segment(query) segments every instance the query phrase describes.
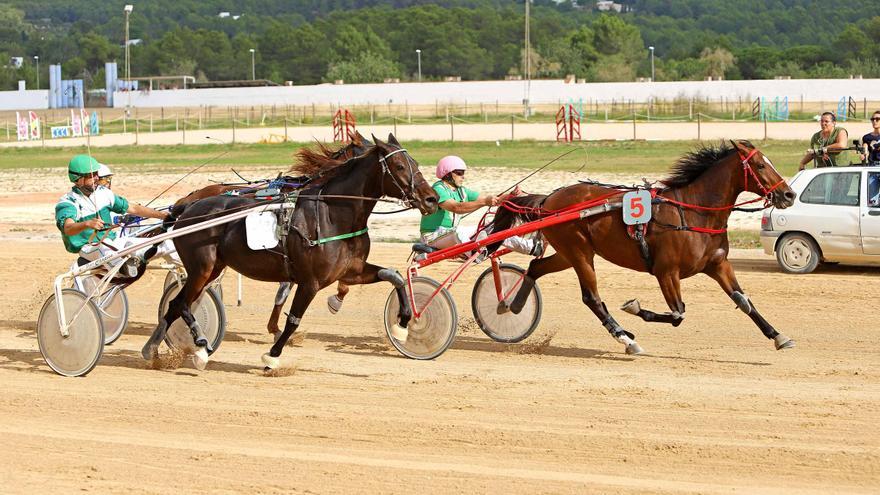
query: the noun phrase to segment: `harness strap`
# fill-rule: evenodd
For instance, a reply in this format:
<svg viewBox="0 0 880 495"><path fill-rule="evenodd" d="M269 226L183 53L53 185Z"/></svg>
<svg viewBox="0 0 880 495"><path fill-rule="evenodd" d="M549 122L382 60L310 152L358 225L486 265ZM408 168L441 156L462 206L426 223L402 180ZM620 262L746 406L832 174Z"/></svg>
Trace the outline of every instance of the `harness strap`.
<svg viewBox="0 0 880 495"><path fill-rule="evenodd" d="M364 234L368 232L368 226L362 229L354 232L343 234L338 235L330 237L321 238L313 241L308 241L311 246L319 245L334 241L347 239L359 236Z"/></svg>

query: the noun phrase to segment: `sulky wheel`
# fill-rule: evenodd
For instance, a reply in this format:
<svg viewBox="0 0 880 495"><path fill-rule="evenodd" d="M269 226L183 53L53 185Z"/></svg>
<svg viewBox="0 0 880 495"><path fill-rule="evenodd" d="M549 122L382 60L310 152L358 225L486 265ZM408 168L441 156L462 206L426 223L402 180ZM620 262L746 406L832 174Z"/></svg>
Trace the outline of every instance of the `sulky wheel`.
<svg viewBox="0 0 880 495"><path fill-rule="evenodd" d="M110 285L105 291L92 299L99 311L104 326L104 344L109 345L118 340L127 326L129 313L129 306L126 293L120 286ZM92 294L101 282L101 278L91 275L82 278L77 282L82 291L86 294Z"/></svg>
<svg viewBox="0 0 880 495"><path fill-rule="evenodd" d="M471 301L474 317L483 332L495 341L507 343L515 343L524 340L536 329L540 321L542 309L542 297L539 287L535 283L522 310L517 315L509 310L499 315L499 295L510 303L516 295L522 282L525 270L513 264L502 264L498 266L500 287L496 283L492 267L485 270L478 278L473 289Z"/></svg>
<svg viewBox="0 0 880 495"><path fill-rule="evenodd" d="M179 269L170 269L166 275L163 285L163 293L172 285L179 284L180 288L186 283L186 272L181 268ZM224 272L211 283L209 287L215 290L222 303L224 294L223 295L222 281Z"/></svg>
<svg viewBox="0 0 880 495"><path fill-rule="evenodd" d="M222 342L225 334L226 319L225 310L220 296L214 289L209 287L202 294L192 305L191 312L207 338L211 343L212 353L216 351ZM192 345L192 338L189 328L182 318L178 318L167 330L165 342L171 347L177 348ZM166 288L159 305L159 319L163 318L168 309L170 302L180 292L180 286L173 284Z"/></svg>
<svg viewBox="0 0 880 495"><path fill-rule="evenodd" d="M37 321L37 333L39 349L47 364L57 373L64 376L82 376L88 373L96 366L103 352L104 340L104 332L102 320L97 306L83 294L75 289L63 289L62 294L65 318L68 323L68 337L62 336L58 317L59 312L55 294L51 295L43 305Z"/></svg>
<svg viewBox="0 0 880 495"><path fill-rule="evenodd" d="M398 322L399 302L396 291L392 290L385 305L384 318L385 328L392 345L402 354L413 359L426 360L435 358L443 353L453 343L457 327L457 313L454 301L446 289L440 289L428 305L429 297L441 286L438 282L428 277L418 276L411 279L413 297L415 306L421 313L419 318L413 317L408 326L408 335L405 342L392 337L391 326Z"/></svg>

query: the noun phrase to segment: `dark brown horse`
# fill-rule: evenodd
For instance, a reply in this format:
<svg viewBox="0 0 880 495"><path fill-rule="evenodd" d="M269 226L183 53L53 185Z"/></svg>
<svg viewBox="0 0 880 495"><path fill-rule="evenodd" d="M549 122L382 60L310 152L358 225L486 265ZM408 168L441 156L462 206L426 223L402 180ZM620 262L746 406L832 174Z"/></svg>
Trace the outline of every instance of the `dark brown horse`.
<svg viewBox="0 0 880 495"><path fill-rule="evenodd" d="M345 161L366 151L373 143L356 131L350 143L338 149L334 150L321 143L317 144L318 148L317 152L306 149L298 151L296 155L300 164L296 170L292 169L285 173L300 172L306 177L319 176L326 164L322 159L327 158ZM181 211L183 207L202 199L232 192L251 197L259 190L266 188L270 181L266 180L255 184L213 184L194 191L175 202L173 206L174 211ZM291 282L282 282L276 294L275 303L267 324L268 332L276 336L280 335L278 320L291 290ZM328 297L327 301L329 310L335 314L341 307L344 299L350 289L346 284L339 282L337 286L337 293ZM297 183L296 177L289 181L281 181L291 185L291 187L282 188L283 192L290 192Z"/></svg>
<svg viewBox="0 0 880 495"><path fill-rule="evenodd" d="M371 240L366 232L367 220L378 200L384 196L399 198L427 215L437 210L437 195L419 172L418 165L399 144L392 134L387 144L379 141L365 153L343 162L325 158L334 168L326 167L323 174L300 192L290 221L285 224L285 249L252 250L247 246L244 218L175 238L174 243L188 274L186 282L142 350L145 360L154 358L169 326L181 316L190 328L196 348L196 364L203 367L207 363L208 342L190 311L190 307L210 282L228 266L245 276L261 281L292 282L297 287L284 330L268 353L263 355L263 363L270 368L278 366L283 347L299 325L305 311L318 291L336 281L352 285L389 281L394 285L400 304L400 325L393 331L397 338L406 339L406 329L412 314L404 289L404 280L397 271L367 263ZM216 196L199 201L187 207L175 224L176 228L181 228L259 203L256 199L234 196Z"/></svg>
<svg viewBox="0 0 880 495"><path fill-rule="evenodd" d="M758 312L738 283L727 257L729 248L726 226L733 205L741 192L746 191L761 195L779 209L793 205L795 194L778 173L768 158L746 141L731 142L733 146L704 147L686 155L677 162L670 177L663 182L667 187L655 191L656 196L652 204L652 218L644 233L645 249L625 224L620 209L546 228L542 232L556 251L555 255L532 260L523 284L511 303L500 303L499 311L520 312L535 281L544 275L573 267L579 279L583 300L613 337L625 345L628 355L642 352L633 335L622 328L609 313L598 294L594 260L596 254L617 265L637 271L650 272L656 277L671 312L659 314L640 308L637 300L628 301L622 309L647 321L662 322L678 325L684 319L685 308L680 289L680 280L702 272L713 278L744 313L748 315L768 339L773 340L777 349L792 347L794 342L776 331ZM512 203L526 209L517 213L501 208L495 218L495 233L508 228L517 220L534 220L546 213L609 195L620 201L615 189L592 184L578 184L559 189L549 195L530 195L512 199Z"/></svg>

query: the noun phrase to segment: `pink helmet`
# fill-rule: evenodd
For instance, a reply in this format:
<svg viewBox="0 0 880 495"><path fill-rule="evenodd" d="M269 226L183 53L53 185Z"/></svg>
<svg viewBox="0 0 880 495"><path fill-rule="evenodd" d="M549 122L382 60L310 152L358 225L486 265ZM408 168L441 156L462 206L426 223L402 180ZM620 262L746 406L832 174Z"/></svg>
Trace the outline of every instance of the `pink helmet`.
<svg viewBox="0 0 880 495"><path fill-rule="evenodd" d="M450 155L442 158L438 161L436 172L437 178L441 179L450 173L455 170L466 170L467 167L463 159L454 155Z"/></svg>

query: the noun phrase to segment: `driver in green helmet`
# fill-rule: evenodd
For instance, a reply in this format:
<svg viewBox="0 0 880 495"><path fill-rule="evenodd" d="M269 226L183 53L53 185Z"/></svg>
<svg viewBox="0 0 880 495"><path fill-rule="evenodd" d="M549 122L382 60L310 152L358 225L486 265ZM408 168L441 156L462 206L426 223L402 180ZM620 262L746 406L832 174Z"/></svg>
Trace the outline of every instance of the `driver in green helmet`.
<svg viewBox="0 0 880 495"><path fill-rule="evenodd" d="M74 184L71 190L64 195L55 206L55 215L56 225L61 232L64 245L68 252L77 253L83 258L92 261L139 241L128 238L117 238L114 231L99 232L96 239L101 239L100 243L90 245L89 240L95 231L111 225L110 211L121 214L128 213L143 217L165 220L170 214L140 205L131 203L125 198L98 184L101 164L89 155L76 155L70 161L68 167L68 177ZM136 277L143 253L138 252L139 257L133 257L119 272L122 277ZM124 260L120 259L110 264L114 265Z"/></svg>

